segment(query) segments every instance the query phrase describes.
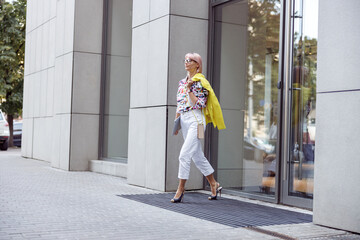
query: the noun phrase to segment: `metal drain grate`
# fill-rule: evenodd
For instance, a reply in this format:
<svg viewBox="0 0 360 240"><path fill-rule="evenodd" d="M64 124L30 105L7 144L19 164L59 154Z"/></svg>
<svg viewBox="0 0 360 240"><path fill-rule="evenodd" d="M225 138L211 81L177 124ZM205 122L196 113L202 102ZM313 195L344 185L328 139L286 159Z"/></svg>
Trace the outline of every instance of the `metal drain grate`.
<svg viewBox="0 0 360 240"><path fill-rule="evenodd" d="M117 195L121 197L161 208L209 221L233 227L248 227L263 226L287 224L295 224L312 222L312 217L311 215L275 208L225 198L221 198L216 201L210 201L207 199L208 195L192 192L187 192L184 197L184 202L180 204L174 204L169 201L175 195L172 193L150 194L128 195Z"/></svg>
<svg viewBox="0 0 360 240"><path fill-rule="evenodd" d="M255 227L247 227L247 229L257 232L269 235L275 237L285 240L297 240L297 239L286 235L271 231L263 229L262 229Z"/></svg>

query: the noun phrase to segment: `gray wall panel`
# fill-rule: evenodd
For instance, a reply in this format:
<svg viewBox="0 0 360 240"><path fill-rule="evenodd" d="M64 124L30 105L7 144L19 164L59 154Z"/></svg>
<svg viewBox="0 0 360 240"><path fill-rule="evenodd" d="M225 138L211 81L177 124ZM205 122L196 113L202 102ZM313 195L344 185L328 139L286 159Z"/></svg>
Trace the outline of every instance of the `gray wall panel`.
<svg viewBox="0 0 360 240"><path fill-rule="evenodd" d="M360 2L356 0L343 1L329 0L320 0L319 9L318 79L316 134L315 166L314 193L314 223L360 233L360 210L359 206L360 192L358 185L360 181L359 173L360 167L359 156L357 148L358 137L360 133L359 129L360 109L360 81L357 67L360 63L360 49L357 45L360 41L360 17L358 13L360 9Z"/></svg>

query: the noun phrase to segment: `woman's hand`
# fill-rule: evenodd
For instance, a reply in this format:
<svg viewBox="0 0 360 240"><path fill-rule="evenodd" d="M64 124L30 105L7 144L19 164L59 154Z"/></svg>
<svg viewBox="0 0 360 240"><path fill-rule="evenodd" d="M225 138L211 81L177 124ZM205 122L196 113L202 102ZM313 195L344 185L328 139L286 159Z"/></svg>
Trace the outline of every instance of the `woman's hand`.
<svg viewBox="0 0 360 240"><path fill-rule="evenodd" d="M175 119L176 120L179 116L180 118L180 113L176 112ZM179 131L178 129L175 133L175 135L177 135Z"/></svg>
<svg viewBox="0 0 360 240"><path fill-rule="evenodd" d="M193 82L194 81L190 80L186 83L186 87L188 91L190 91L192 84L193 86Z"/></svg>

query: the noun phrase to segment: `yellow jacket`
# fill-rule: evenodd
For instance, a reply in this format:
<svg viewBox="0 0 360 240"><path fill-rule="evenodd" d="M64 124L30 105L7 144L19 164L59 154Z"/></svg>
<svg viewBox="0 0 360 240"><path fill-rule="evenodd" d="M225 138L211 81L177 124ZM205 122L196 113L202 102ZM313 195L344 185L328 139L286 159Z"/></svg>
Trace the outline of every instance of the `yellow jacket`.
<svg viewBox="0 0 360 240"><path fill-rule="evenodd" d="M215 94L210 84L202 73L198 73L193 76L192 80L195 81L200 81L202 85L209 93L207 100L206 108L204 109L204 113L206 121L206 123L208 123L212 122L214 126L218 128L219 130L227 128L225 127L224 121L222 112L221 107Z"/></svg>

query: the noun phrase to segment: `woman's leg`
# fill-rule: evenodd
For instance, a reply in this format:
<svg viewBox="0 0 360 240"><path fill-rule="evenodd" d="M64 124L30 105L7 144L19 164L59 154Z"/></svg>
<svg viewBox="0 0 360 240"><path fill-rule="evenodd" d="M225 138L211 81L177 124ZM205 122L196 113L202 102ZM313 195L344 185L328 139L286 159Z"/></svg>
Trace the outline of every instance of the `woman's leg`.
<svg viewBox="0 0 360 240"><path fill-rule="evenodd" d="M179 168L178 173L179 183L174 199L178 199L184 191L185 189L185 184L189 176L191 160L191 154L188 153L191 152L192 139L191 136L193 129L191 129L191 123L190 118L182 114L181 119L181 129L184 140L184 143L180 152L179 157Z"/></svg>
<svg viewBox="0 0 360 240"><path fill-rule="evenodd" d="M175 199L179 198L184 191L185 189L185 184L187 180L185 179L179 179L179 183L177 191L174 197Z"/></svg>
<svg viewBox="0 0 360 240"><path fill-rule="evenodd" d="M197 151L198 150L197 141L197 126L196 122L192 122L190 117L190 119L188 119L184 118L181 123L184 128L182 131L183 133L184 138L184 142L179 155L179 165L178 178L181 179L188 179L189 177L191 160L194 155Z"/></svg>
<svg viewBox="0 0 360 240"><path fill-rule="evenodd" d="M201 140L197 138L197 129L196 127L196 131L194 134L192 142L192 153L193 151L192 159L194 162L196 166L206 178L208 181L211 187L211 191L213 196L217 195L216 194L216 191L219 185L216 181L213 175L214 170L209 162L205 156L201 145ZM203 122L205 122L205 118L203 114L200 112L196 112L197 118L199 119L203 118ZM197 128L197 123L196 126Z"/></svg>
<svg viewBox="0 0 360 240"><path fill-rule="evenodd" d="M211 187L211 192L213 197L214 196L216 195L216 191L219 186L219 185L216 181L213 175L214 174L209 174L211 175L206 176L206 178L208 181Z"/></svg>

